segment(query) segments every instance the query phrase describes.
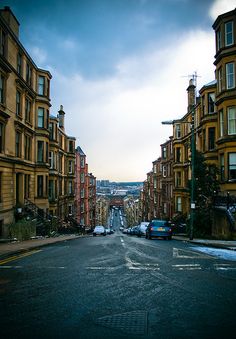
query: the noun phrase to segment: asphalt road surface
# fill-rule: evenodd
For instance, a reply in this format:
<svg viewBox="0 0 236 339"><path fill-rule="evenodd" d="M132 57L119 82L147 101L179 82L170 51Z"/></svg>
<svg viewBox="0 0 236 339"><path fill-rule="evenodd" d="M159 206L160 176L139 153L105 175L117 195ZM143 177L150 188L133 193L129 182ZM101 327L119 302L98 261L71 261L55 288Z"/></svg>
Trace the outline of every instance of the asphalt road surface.
<svg viewBox="0 0 236 339"><path fill-rule="evenodd" d="M160 239L150 240L124 235L119 231L120 221L118 212L113 221L113 227L117 231L111 235L95 237L90 236L52 245L31 251L27 256L20 256L0 266L0 286L1 308L0 312L1 330L0 338L102 338L131 338L235 338L236 323L235 319L236 301L236 262L217 258L194 250L194 246L178 240L167 241Z"/></svg>

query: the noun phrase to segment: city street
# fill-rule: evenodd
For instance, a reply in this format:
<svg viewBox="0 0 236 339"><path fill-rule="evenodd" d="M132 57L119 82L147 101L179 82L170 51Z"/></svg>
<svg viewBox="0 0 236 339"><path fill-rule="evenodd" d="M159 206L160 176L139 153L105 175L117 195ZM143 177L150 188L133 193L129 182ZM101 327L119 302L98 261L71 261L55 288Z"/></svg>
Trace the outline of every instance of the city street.
<svg viewBox="0 0 236 339"><path fill-rule="evenodd" d="M236 296L235 292L236 274L236 261L224 259L198 251L199 246L175 240L169 241L160 239L150 240L122 234L119 230L120 222L119 214L115 213L112 226L116 231L111 235L94 237L90 236L56 244L33 250L25 256L19 255L0 266L1 322L1 338L224 338L234 338Z"/></svg>

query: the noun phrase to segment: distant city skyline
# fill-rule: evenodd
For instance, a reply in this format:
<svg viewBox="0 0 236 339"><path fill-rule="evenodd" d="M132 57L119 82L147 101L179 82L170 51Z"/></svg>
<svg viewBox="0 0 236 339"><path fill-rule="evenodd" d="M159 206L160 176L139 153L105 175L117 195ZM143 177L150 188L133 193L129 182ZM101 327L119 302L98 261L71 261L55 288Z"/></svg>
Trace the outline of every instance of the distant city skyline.
<svg viewBox="0 0 236 339"><path fill-rule="evenodd" d="M66 130L69 135L76 137L77 143L86 154L90 171L99 179L105 179L116 182L141 182L145 180L147 172L151 170L152 162L160 156L160 144L164 143L172 133L172 127L160 125L162 120L177 119L187 112L187 91L189 76L195 72L199 75L197 89L214 79L215 36L212 26L217 16L236 7L236 0L111 0L43 0L39 1L23 0L1 0L1 7L9 5L20 24L20 40L38 67L49 70L53 77L51 84L51 114L56 115L62 104L66 114Z"/></svg>

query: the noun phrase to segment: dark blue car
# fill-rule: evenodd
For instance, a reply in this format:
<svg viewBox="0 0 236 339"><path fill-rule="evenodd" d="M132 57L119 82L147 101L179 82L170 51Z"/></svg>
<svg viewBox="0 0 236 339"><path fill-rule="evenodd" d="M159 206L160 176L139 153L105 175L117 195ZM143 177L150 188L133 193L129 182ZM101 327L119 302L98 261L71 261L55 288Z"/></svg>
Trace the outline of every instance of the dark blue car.
<svg viewBox="0 0 236 339"><path fill-rule="evenodd" d="M161 237L170 240L172 239L172 228L169 222L164 220L153 219L149 224L146 230L146 237L147 239L151 239L155 237Z"/></svg>

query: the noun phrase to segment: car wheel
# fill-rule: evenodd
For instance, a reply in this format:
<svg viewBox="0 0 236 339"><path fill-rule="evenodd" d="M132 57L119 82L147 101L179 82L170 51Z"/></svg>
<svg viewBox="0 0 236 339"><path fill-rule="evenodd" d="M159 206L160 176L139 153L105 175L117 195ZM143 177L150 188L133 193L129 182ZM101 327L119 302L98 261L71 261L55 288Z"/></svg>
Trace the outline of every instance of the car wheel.
<svg viewBox="0 0 236 339"><path fill-rule="evenodd" d="M152 239L152 238L150 234L148 236L149 241L150 240Z"/></svg>
<svg viewBox="0 0 236 339"><path fill-rule="evenodd" d="M169 236L169 240L172 240L172 236Z"/></svg>
<svg viewBox="0 0 236 339"><path fill-rule="evenodd" d="M93 233L93 236L95 236L97 235Z"/></svg>

